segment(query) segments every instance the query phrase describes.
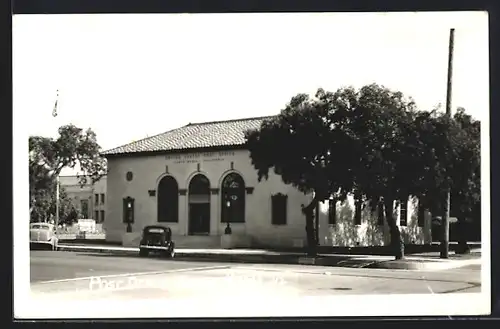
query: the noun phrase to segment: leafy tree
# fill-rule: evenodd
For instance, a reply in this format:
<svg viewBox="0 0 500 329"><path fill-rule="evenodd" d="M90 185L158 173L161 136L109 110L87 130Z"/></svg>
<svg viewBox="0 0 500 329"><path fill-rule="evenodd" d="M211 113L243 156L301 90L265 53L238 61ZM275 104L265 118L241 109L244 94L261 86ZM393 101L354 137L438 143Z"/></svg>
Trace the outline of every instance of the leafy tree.
<svg viewBox="0 0 500 329"><path fill-rule="evenodd" d="M354 109L351 124L352 130L359 140L360 146L358 154L359 160L357 164L353 169L355 173L355 191L357 198L369 201L373 209L383 205L386 221L390 230L391 245L395 258L400 259L404 257L404 247L393 206L401 200L407 200L411 196L416 194L415 183L419 178L419 169L413 159L420 153L424 147L418 137L413 125L416 113L415 104L411 98L407 98L401 93L372 83L360 89L357 95L357 102L353 105Z"/></svg>
<svg viewBox="0 0 500 329"><path fill-rule="evenodd" d="M432 165L428 167L423 179L424 185L422 191L428 208L434 213L440 214L444 212L445 203L444 202L447 190L451 188L450 214L458 218L459 238L459 245L458 252L468 252L465 227L467 218L474 217L480 220L480 199L481 195L480 150L480 122L467 115L463 108L459 108L452 119L442 113L433 115L433 129L428 129L429 125L426 126L427 130L421 129L423 136L429 136L428 149L434 151L435 157L434 161L428 161Z"/></svg>
<svg viewBox="0 0 500 329"><path fill-rule="evenodd" d="M302 94L296 95L279 115L263 122L260 129L249 131L245 135L253 166L257 171L258 179L267 178L270 168L287 184L291 184L304 193L312 193L314 199L302 209L306 217L306 229L310 253L314 254L317 244L313 224L313 209L321 202L333 196L344 200L348 193L353 193L356 199L369 202L373 209L382 205L390 231L392 251L397 259L404 258L404 246L394 210L394 205L413 196L418 197L423 206L434 212L441 212L443 208L443 197L447 187L452 187L457 200L464 200L463 212L467 213L477 201L479 186L479 125L459 110L454 120L437 111L418 112L412 98L407 98L402 93L372 83L360 89L342 88L333 93L319 89L314 98Z"/></svg>
<svg viewBox="0 0 500 329"><path fill-rule="evenodd" d="M268 179L269 170L273 169L275 174L279 175L285 184L291 184L303 193L313 193L313 199L307 206L303 207L303 211L306 216L306 230L309 253L314 254L318 243L314 229L314 222L313 211L318 204L333 195L343 198L353 189L354 173L351 169L357 160L357 152L350 152L358 146L357 141L348 129L349 123L350 102L355 98L355 91L351 88L345 88L333 93L319 89L314 98L304 94L300 94L292 98L289 104L277 116L263 122L260 129L248 131L245 136L253 165L257 171L259 182L264 178ZM338 154L342 154L342 161L339 161Z"/></svg>
<svg viewBox="0 0 500 329"><path fill-rule="evenodd" d="M281 177L284 183L291 184L304 193L313 192L314 198L304 209L309 249L317 245L314 236L312 211L319 202L335 196L339 199L345 199L348 193L353 193L357 199L368 199L376 206L383 197L385 205L387 221L391 230L391 240L395 245L402 246L401 238L393 212L393 201L406 198L411 194L411 184L416 178L406 172L412 165L412 147L406 143L408 136L415 134L411 127L414 115L414 104L412 100L405 99L402 93L373 84L356 91L352 87L339 89L334 93L319 89L314 100L304 94L297 95L278 116L263 123L259 130L250 131L246 134L247 144L253 164L258 173L259 180L267 176L271 168ZM397 257L402 258L402 250L398 247Z"/></svg>
<svg viewBox="0 0 500 329"><path fill-rule="evenodd" d="M414 160L421 170L420 179L417 183L420 196L424 206L434 214L443 214L446 206L445 201L447 191L451 189L451 198L450 213L458 217L460 247L458 251L467 251L467 246L464 228L466 217L474 216L480 204L480 122L475 120L470 116L466 114L464 109L459 108L453 118L448 117L445 113L439 113L435 110L430 112L420 112L417 117L415 125L421 140L425 146L422 153Z"/></svg>
<svg viewBox="0 0 500 329"><path fill-rule="evenodd" d="M83 173L78 173L80 184L85 185L90 178L92 183L97 182L102 176L106 174L106 162L104 158L99 155L100 147L96 139L96 134L90 129L84 130L71 124L59 128L59 137L55 139L39 136L30 136L29 141L29 166L30 188L30 211L33 211L37 206L38 210L48 207L49 198L44 191L49 191L55 187L56 178L61 172L63 168L75 168L78 164Z"/></svg>
<svg viewBox="0 0 500 329"><path fill-rule="evenodd" d="M55 184L51 184L49 189L40 189L36 191L35 199L30 221L33 222L49 222L56 211L56 197ZM81 214L67 194L64 188L61 187L59 197L59 224L65 223L70 225L77 221L81 216Z"/></svg>
<svg viewBox="0 0 500 329"><path fill-rule="evenodd" d="M30 222L48 222L50 219L50 214L51 216L50 210L52 206L54 195L51 195L53 189L52 188L48 189L38 189L34 190L30 196L32 203L30 209Z"/></svg>
<svg viewBox="0 0 500 329"><path fill-rule="evenodd" d="M455 162L453 173L453 179L451 191L451 214L453 214L458 218L459 236L459 247L457 252L462 253L470 251L467 245L466 228L466 218L473 218L480 223L481 216L479 212L481 201L481 170L480 166L481 162L480 137L480 121L474 119L465 113L465 109L459 108L453 117L460 130L460 137L457 144L457 155Z"/></svg>

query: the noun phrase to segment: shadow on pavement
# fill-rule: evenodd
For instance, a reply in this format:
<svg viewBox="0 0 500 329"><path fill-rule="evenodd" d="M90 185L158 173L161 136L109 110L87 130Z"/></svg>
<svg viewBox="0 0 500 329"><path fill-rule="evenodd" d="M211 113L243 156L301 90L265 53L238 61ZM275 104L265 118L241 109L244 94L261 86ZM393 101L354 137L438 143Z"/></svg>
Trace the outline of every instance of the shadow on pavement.
<svg viewBox="0 0 500 329"><path fill-rule="evenodd" d="M119 242L111 242L107 241L104 239L60 239L59 242L60 244L64 244L85 245L98 245L117 246L121 246L123 245Z"/></svg>
<svg viewBox="0 0 500 329"><path fill-rule="evenodd" d="M118 257L125 258L147 259L163 261L186 261L239 263L246 264L276 264L305 265L330 266L343 267L360 268L369 266L375 261L366 259L353 259L352 257L331 255L324 257L317 257L314 264L309 264L301 263L300 260L304 256L290 255L241 255L219 254L215 255L211 254L204 255L194 254L178 254L173 258L167 258L160 255L152 255L145 257L141 257L133 254L95 253L81 252L76 255L96 257L105 257L114 258Z"/></svg>
<svg viewBox="0 0 500 329"><path fill-rule="evenodd" d="M42 244L38 245L34 244L30 244L30 251L39 250L44 250L48 251L52 250L52 246L47 244Z"/></svg>
<svg viewBox="0 0 500 329"><path fill-rule="evenodd" d="M318 246L317 251L320 254L329 254L333 255L338 254L363 255L392 256L393 254L389 246L380 246L358 247L323 246ZM439 253L440 249L440 243L431 243L433 244L413 245L405 245L405 254L409 256L414 254L427 253ZM274 252L295 252L306 253L308 248L275 248L263 247L258 249ZM481 242L468 242L469 248L474 249L481 248ZM449 250L454 253L459 246L455 243L450 243Z"/></svg>
<svg viewBox="0 0 500 329"><path fill-rule="evenodd" d="M140 257L138 253L136 255L134 254L121 254L109 252L76 252L76 255L81 256L102 257L123 258L128 258L149 259L167 259L167 258L159 256L153 255L146 257Z"/></svg>

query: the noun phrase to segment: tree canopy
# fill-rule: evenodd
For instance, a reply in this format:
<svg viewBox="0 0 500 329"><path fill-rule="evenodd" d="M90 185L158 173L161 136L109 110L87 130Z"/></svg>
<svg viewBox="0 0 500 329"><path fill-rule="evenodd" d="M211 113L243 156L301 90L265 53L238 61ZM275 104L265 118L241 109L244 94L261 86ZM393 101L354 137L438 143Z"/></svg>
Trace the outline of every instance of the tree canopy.
<svg viewBox="0 0 500 329"><path fill-rule="evenodd" d="M84 130L71 124L60 127L58 131L59 135L56 139L40 136L29 136L29 156L30 210L34 207L38 207L38 212L51 210L48 205L50 198L47 194L47 191L55 191L56 178L61 172L63 168L74 168L78 165L81 171L78 175L80 184L84 185L89 182L94 183L106 174L107 169L106 164L106 160L100 156L100 147L97 142L96 135L91 129Z"/></svg>
<svg viewBox="0 0 500 329"><path fill-rule="evenodd" d="M355 92L351 87L332 93L319 89L314 98L304 94L296 95L281 113L275 117L265 121L259 129L246 132L247 146L249 150L252 163L257 171L259 181L264 178L268 179L269 170L273 169L275 174L280 175L285 184L291 184L304 193L314 192L316 200L322 201L327 199L333 194L341 194L352 190L354 179L354 171L350 169L355 165L358 159L355 149L359 147L359 142L349 129L351 112L350 102L355 101ZM343 161L337 161L340 154Z"/></svg>
<svg viewBox="0 0 500 329"><path fill-rule="evenodd" d="M329 92L319 89L313 98L306 94L296 95L277 116L263 122L260 129L248 131L245 136L251 159L260 180L268 177L270 170L281 177L284 183L291 184L304 193L313 193L314 198L304 211L311 211L318 203L333 196L343 199L352 192L356 198L370 201L373 207L383 202L396 257L403 257L403 245L393 212L394 201L407 200L411 195L421 198L426 208L440 211L443 203L438 201L447 188L452 187L458 201L465 198L464 207L469 209L477 200L480 183L479 176L480 149L479 144L479 123L475 121L462 110L458 111L453 120L443 113L435 111L418 111L414 101L400 92L372 83L357 90L351 87L341 88L334 92Z"/></svg>
<svg viewBox="0 0 500 329"><path fill-rule="evenodd" d="M56 212L56 199L55 184L51 184L50 189L39 189L35 191L34 202L30 220L32 222L48 222ZM72 201L68 196L64 188L61 188L59 199L60 203L59 208L59 223L71 224L78 220L82 216L81 212L77 209Z"/></svg>
<svg viewBox="0 0 500 329"><path fill-rule="evenodd" d="M452 206L451 213L459 217L467 217L475 215L474 217L480 218L477 213L480 209L481 197L481 157L480 134L480 121L474 119L465 113L465 109L460 108L454 116L455 121L459 127L460 136L457 140L457 149L452 176L453 177L451 190Z"/></svg>

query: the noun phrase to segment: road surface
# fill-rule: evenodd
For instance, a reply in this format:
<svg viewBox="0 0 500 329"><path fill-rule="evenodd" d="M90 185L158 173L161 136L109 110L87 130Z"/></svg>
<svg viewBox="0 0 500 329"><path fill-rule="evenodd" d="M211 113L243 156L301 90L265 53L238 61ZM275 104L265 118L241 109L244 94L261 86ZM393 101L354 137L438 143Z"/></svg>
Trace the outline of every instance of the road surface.
<svg viewBox="0 0 500 329"><path fill-rule="evenodd" d="M473 293L481 292L480 266L473 265L458 269L432 272L399 270L291 265L197 262L92 253L45 251L31 251L30 256L31 297L29 302L20 302L25 316L29 318L142 317L158 317L269 316L300 316L305 314L321 316L371 315L375 316L406 315L465 315L484 314L488 312L483 305L489 305L489 299ZM407 298L409 293L432 299L435 295L448 299L445 303L422 302ZM417 307L430 309L422 313L412 313ZM391 308L384 306L390 301L396 305ZM347 301L339 303L339 296Z"/></svg>
<svg viewBox="0 0 500 329"><path fill-rule="evenodd" d="M277 287L283 292L301 295L412 293L426 293L481 292L480 265L472 265L457 269L431 272L400 270L342 268L301 265L252 264L201 262L190 262L164 259L72 252L30 251L30 276L32 289L45 292L66 290L76 288L80 291L85 290L93 290L93 296L98 290L113 296L112 290L123 290L120 295L152 294L152 288L168 289L170 295L194 295L207 293L207 289L214 289L218 287L232 287L226 293L236 293L235 287L246 286L250 290L256 292L261 290L270 291Z"/></svg>

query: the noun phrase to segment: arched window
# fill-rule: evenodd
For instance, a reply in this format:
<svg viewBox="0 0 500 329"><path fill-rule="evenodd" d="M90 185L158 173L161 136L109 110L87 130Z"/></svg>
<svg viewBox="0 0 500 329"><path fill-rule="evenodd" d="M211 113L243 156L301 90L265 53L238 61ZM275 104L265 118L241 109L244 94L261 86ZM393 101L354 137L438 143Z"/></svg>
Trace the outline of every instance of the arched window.
<svg viewBox="0 0 500 329"><path fill-rule="evenodd" d="M239 223L245 222L245 184L243 178L238 174L233 172L227 175L222 182L221 195L221 222L225 223L227 222L236 223L241 222Z"/></svg>
<svg viewBox="0 0 500 329"><path fill-rule="evenodd" d="M157 218L158 222L178 222L178 185L175 179L171 176L164 176L160 181L158 186L157 207Z"/></svg>

